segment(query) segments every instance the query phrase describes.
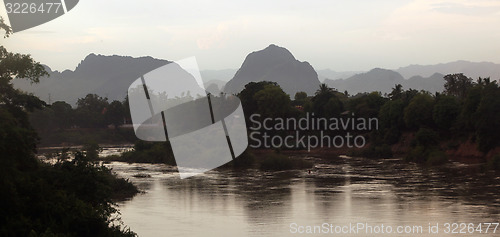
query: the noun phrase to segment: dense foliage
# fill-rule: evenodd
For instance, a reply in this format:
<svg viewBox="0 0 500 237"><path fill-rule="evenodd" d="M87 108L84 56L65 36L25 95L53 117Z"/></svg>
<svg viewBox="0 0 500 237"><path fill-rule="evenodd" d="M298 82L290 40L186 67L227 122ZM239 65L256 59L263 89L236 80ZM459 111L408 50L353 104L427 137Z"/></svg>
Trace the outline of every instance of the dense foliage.
<svg viewBox="0 0 500 237"><path fill-rule="evenodd" d="M134 233L121 227L117 213L112 200L119 193L121 197L133 195L138 190L126 180L119 179L106 168L93 163L90 159L93 153L89 150L84 153L77 153L72 161L61 159L54 166L40 162L35 156L36 146L38 139L36 132L31 126L28 119L28 112L43 108L46 104L34 96L27 94L13 88L11 81L22 77L36 83L41 76L47 75L42 65L36 62L28 55L17 54L8 52L4 47L0 45L0 229L0 236L134 236ZM10 31L0 17L0 28ZM57 109L64 110L64 105Z"/></svg>
<svg viewBox="0 0 500 237"><path fill-rule="evenodd" d="M402 134L412 134L411 149L407 154L407 159L416 162L432 164L439 164L446 161L445 144L458 144L469 141L477 145L477 149L485 154L500 145L500 89L496 81L485 78L479 78L476 82L462 74L451 74L444 77L445 89L442 93L431 94L425 91L406 90L400 85L395 85L391 93L384 95L378 92L362 93L352 96L339 92L334 89L322 84L314 96L308 96L302 92L296 93L294 101L289 102L289 98L275 83L265 82L256 82L248 84L243 91L239 94L247 117L254 113L261 114L263 118L270 117L294 117L299 118L304 117L306 113L313 113L317 116L328 118L350 115L363 118L378 118L380 125L379 129L363 135L369 138L370 146L359 154L374 157L391 157L391 145L401 142ZM278 110L275 105L281 105Z"/></svg>
<svg viewBox="0 0 500 237"><path fill-rule="evenodd" d="M46 146L63 145L78 145L94 141L100 144L132 143L137 140L131 127L120 127L125 123L130 120L130 115L128 107L128 101L114 101L109 103L107 99L94 94L88 94L87 96L78 100L74 108L69 104L63 101L58 101L35 110L30 113L29 120L41 138L41 145Z"/></svg>
<svg viewBox="0 0 500 237"><path fill-rule="evenodd" d="M378 158L391 157L393 153L392 145L411 144L403 153L407 160L432 165L441 164L447 161L446 149L456 149L461 144L467 142L475 145L484 155L500 145L500 89L496 81L480 78L476 82L460 73L444 76L446 90L437 94L410 89L406 90L400 85L395 85L391 93L384 95L378 92L362 93L352 96L347 93L341 93L323 83L312 97L301 91L295 95L293 101L275 82L252 82L246 85L243 91L238 94L243 105L247 124L252 114L260 114L259 119L273 118L294 119L304 118L307 114L325 118L353 117L358 118L378 118L379 128L369 131L347 131L365 137L368 141L368 146L360 150L350 151L357 155ZM175 164L169 143L150 143L138 142L134 151L125 154L119 159L131 162L157 162ZM264 156L251 160L256 160L262 167L293 167L280 155L269 155L268 159ZM295 131L286 130L284 131L264 131L273 136L287 136ZM302 147L286 148L288 147L272 147L279 150L302 149ZM318 135L319 128L314 131L300 131L304 133ZM331 132L326 129L328 135L337 135L345 131ZM256 163L252 161L243 166L252 167ZM242 168L243 161L239 164L234 166ZM271 126L275 119L267 124Z"/></svg>
<svg viewBox="0 0 500 237"><path fill-rule="evenodd" d="M63 101L57 101L43 108L34 111L30 116L30 121L37 130L42 131L49 131L73 128L106 128L110 126L117 128L128 120L130 122L130 116L127 101L122 102L116 101L109 103L107 98L101 97L95 94L88 94L87 96L78 100L75 108Z"/></svg>

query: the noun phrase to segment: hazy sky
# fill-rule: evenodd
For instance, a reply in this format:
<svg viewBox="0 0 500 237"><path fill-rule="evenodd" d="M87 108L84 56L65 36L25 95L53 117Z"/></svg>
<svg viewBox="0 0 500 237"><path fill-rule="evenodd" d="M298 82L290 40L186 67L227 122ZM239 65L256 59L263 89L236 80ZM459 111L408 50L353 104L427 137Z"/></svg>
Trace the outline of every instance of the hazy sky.
<svg viewBox="0 0 500 237"><path fill-rule="evenodd" d="M500 62L500 1L467 0L455 1L423 0L410 1L398 0L376 1L372 0L318 1L278 0L209 1L195 0L147 0L137 1L115 0L80 0L79 4L65 15L43 25L15 34L1 42L10 51L30 54L37 60L57 70L74 69L83 58L90 53L109 55L148 56L170 60L177 60L196 55L201 69L216 69L239 68L248 53L264 48L271 43L288 48L298 60L310 62L315 69L329 68L336 71L357 70L368 70L375 67L394 68L411 64L433 64L459 60ZM0 14L5 18L6 14L1 0Z"/></svg>

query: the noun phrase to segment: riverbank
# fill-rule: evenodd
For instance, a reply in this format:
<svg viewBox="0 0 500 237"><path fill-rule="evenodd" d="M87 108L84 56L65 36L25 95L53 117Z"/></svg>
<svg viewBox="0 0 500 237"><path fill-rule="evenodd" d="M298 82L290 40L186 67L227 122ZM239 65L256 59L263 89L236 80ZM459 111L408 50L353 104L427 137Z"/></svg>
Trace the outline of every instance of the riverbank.
<svg viewBox="0 0 500 237"><path fill-rule="evenodd" d="M500 155L500 147L496 147L490 150L486 154L478 149L478 144L471 141L473 139L449 139L442 141L438 142L437 147L446 154L448 160L468 164L473 164L486 163L490 161L496 157ZM394 156L399 157L406 157L412 150L415 138L415 133L403 133L398 143L391 145L391 150Z"/></svg>
<svg viewBox="0 0 500 237"><path fill-rule="evenodd" d="M121 127L119 128L81 128L63 129L47 131L37 131L40 138L39 147L77 147L90 142L109 145L133 144L138 140L134 132L133 128L127 127Z"/></svg>
<svg viewBox="0 0 500 237"><path fill-rule="evenodd" d="M406 157L411 153L414 148L415 133L406 133L401 136L400 142L390 146L374 146L369 143L366 147L361 149L344 147L340 148L314 148L309 151L305 150L255 149L248 148L246 152L233 161L221 167L224 168L255 168L268 170L307 169L313 166L310 161L305 161L300 157L317 157L327 159L335 159L343 155L365 157L375 159L381 159L394 157L399 158L404 162ZM99 146L105 148L101 155L101 159L107 161L120 161L130 163L161 163L176 166L175 159L168 143L155 143L138 141L135 145L130 143L112 144L103 144ZM438 165L450 162L458 162L466 164L487 164L493 168L499 163L500 148L495 148L491 150L486 154L479 151L476 144L469 141L461 143L449 141L443 141L439 143L439 154L443 156L441 161L433 163L427 162L426 165ZM56 146L42 147L38 148L39 154L59 152L64 149L68 149L73 152L83 149L82 145L75 146ZM412 161L407 158L406 161Z"/></svg>

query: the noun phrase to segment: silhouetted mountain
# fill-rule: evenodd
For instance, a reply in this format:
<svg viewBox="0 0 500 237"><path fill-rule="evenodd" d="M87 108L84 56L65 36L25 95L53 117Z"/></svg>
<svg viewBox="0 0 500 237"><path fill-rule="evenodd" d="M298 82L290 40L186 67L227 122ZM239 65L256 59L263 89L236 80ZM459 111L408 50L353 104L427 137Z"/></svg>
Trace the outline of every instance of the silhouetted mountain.
<svg viewBox="0 0 500 237"><path fill-rule="evenodd" d="M389 70L376 68L366 73L357 74L351 77L346 79L332 80L325 80L324 83L342 92L346 90L351 94L354 94L364 92L378 91L385 92L389 91L393 88L395 84L403 84L405 80L399 73Z"/></svg>
<svg viewBox="0 0 500 237"><path fill-rule="evenodd" d="M444 78L443 80L444 75L439 73L436 73L428 77L425 78L421 76L414 76L405 81L405 84L402 84L405 89L410 89L408 88L419 90L423 90L428 91L432 93L436 92L440 92L444 91Z"/></svg>
<svg viewBox="0 0 500 237"><path fill-rule="evenodd" d="M362 71L341 71L341 72L330 70L332 69L324 69L322 70L317 70L319 80L322 81L323 81L326 79L335 80L339 79L343 79L348 78L356 74L362 73Z"/></svg>
<svg viewBox="0 0 500 237"><path fill-rule="evenodd" d="M74 105L78 98L82 98L89 93L94 93L112 100L123 100L131 83L142 75L152 70L168 63L168 61L149 57L136 58L124 56L107 56L90 54L78 65L74 71L66 70L62 72L54 71L47 67L50 77L41 79L39 84L31 84L25 80L13 80L15 87L34 94L44 100L48 102L50 93L51 101L65 101ZM206 88L213 93L220 91L236 93L242 90L247 83L254 81L276 81L292 98L297 91L304 91L311 95L316 91L319 85L318 75L309 63L296 60L292 54L286 49L275 45L271 45L263 50L251 53L247 56L240 69L235 73L234 69L200 71ZM495 79L500 79L500 64L484 62L478 63L463 61L426 66L414 65L400 68L396 71L381 69L374 69L368 72L354 75L346 79L332 80L326 78L324 82L342 92L346 90L352 94L363 92L379 91L389 93L396 83L402 84L405 89L411 88L419 90L426 90L431 92L442 91L444 83L443 75L462 72L467 76L476 79L480 76ZM348 75L355 72L337 72L330 70L319 70L323 77L339 77ZM226 79L233 77L225 86Z"/></svg>
<svg viewBox="0 0 500 237"><path fill-rule="evenodd" d="M220 93L223 89L226 83L227 83L226 81L218 80L212 80L206 81L204 78L204 84L206 91L207 91L215 95Z"/></svg>
<svg viewBox="0 0 500 237"><path fill-rule="evenodd" d="M354 94L366 92L379 91L383 93L390 93L393 87L397 84L401 84L404 89L412 89L429 91L432 93L439 91L443 91L444 87L443 88L444 82L443 75L436 73L430 77L426 78L419 76L415 76L406 81L398 72L390 70L377 68L365 73L357 74L347 79L331 80L327 79L323 82L341 92L342 92L347 90L350 94Z"/></svg>
<svg viewBox="0 0 500 237"><path fill-rule="evenodd" d="M204 81L206 82L210 81L215 80L223 81L225 83L233 78L237 70L235 69L225 69L221 70L202 70L200 73Z"/></svg>
<svg viewBox="0 0 500 237"><path fill-rule="evenodd" d="M411 65L406 67L402 67L396 70L396 71L400 73L403 77L408 78L415 76L429 77L435 73L439 73L444 75L458 73L463 73L467 76L476 79L479 77L490 77L495 80L500 79L500 64L497 64L489 62L472 62L460 60L462 61L459 61L441 64L431 65Z"/></svg>
<svg viewBox="0 0 500 237"><path fill-rule="evenodd" d="M15 87L25 91L30 92L48 102L50 93L51 101L65 101L73 105L76 104L77 98L82 98L89 93L94 93L104 97L108 97L109 101L116 100L123 100L127 93L128 88L135 79L152 70L168 63L166 60L155 59L151 57L143 57L137 58L121 56L107 56L90 54L78 65L74 71L66 70L62 72L54 71L47 67L50 77L41 78L39 84L31 84L25 80L14 80Z"/></svg>
<svg viewBox="0 0 500 237"><path fill-rule="evenodd" d="M313 94L318 89L320 82L317 73L308 62L301 62L295 59L293 55L285 48L271 45L262 50L250 53L246 58L241 67L236 74L225 86L224 91L228 93L239 93L248 82L269 81L277 82L286 93L293 97L296 92L303 91L309 94Z"/></svg>

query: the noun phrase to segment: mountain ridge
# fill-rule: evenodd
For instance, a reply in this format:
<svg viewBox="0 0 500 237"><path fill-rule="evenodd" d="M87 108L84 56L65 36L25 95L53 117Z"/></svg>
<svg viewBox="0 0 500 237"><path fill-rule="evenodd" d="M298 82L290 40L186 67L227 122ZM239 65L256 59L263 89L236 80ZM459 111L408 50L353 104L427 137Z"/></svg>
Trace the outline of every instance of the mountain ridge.
<svg viewBox="0 0 500 237"><path fill-rule="evenodd" d="M73 71L68 69L61 72L45 66L51 77L41 77L40 84L32 84L26 80L14 79L14 87L34 94L47 102L62 101L75 105L78 98L82 98L89 93L94 93L112 100L123 100L131 83L142 75L169 62L168 60L154 58L149 56L139 57L112 55L108 56L92 53L83 58ZM362 73L326 71L332 75L345 75L355 73L345 79L330 80L326 78L324 82L340 91L348 90L351 94L362 92L380 91L387 94L395 84L401 84L407 89L427 90L431 92L442 91L444 82L443 75L462 72L467 76L477 80L478 74L482 77L490 77L494 80L500 78L500 64L488 62L471 62L463 60L453 62L430 65L412 65L393 70L377 68ZM297 91L305 91L309 94L313 94L319 86L319 77L317 71L324 73L325 70L316 70L306 61L299 61L285 48L274 45L269 45L273 50L265 53L264 57L272 59L266 60L257 60L251 59L251 64L237 70L233 69L215 70L202 70L201 74L206 88L213 93L220 91L229 91L236 94L244 85L251 81L268 80L274 78L283 89L293 97ZM227 89L234 82L226 83L227 79L232 80L241 73L248 74L245 70L251 65L253 78L247 78L233 88ZM249 53L245 59L254 57L260 50ZM268 70L259 70L267 66ZM266 53L278 55L274 56ZM300 79L290 79L296 77Z"/></svg>
<svg viewBox="0 0 500 237"><path fill-rule="evenodd" d="M268 81L277 82L287 94L294 96L296 92L303 91L309 94L313 94L319 86L320 82L317 74L313 67L306 61L300 61L296 59L290 51L283 47L272 44L262 50L255 51L247 55L242 65L233 78L225 85L224 90L227 93L237 94L243 89L245 85L251 82L264 81Z"/></svg>
<svg viewBox="0 0 500 237"><path fill-rule="evenodd" d="M490 77L495 80L500 79L500 65L492 62L474 62L463 60L458 60L452 62L435 64L431 65L424 65L414 64L404 67L399 68L394 70L400 73L403 77L408 79L413 76L417 76L428 77L435 73L439 73L445 75L447 74L462 73L467 76L476 79L480 77Z"/></svg>
<svg viewBox="0 0 500 237"><path fill-rule="evenodd" d="M390 93L396 84L401 84L406 89L426 90L432 93L439 92L444 90L444 83L443 74L436 73L429 77L414 76L409 79L405 79L401 74L395 71L387 69L376 68L367 72L354 75L346 79L332 80L327 79L323 82L329 86L342 92L347 90L350 94L354 94L366 92L378 91L382 93Z"/></svg>

